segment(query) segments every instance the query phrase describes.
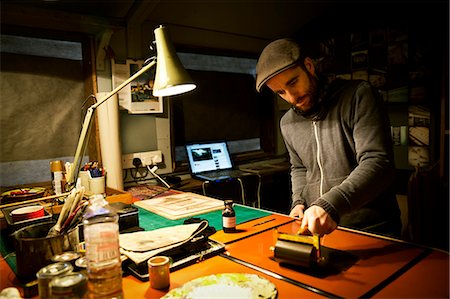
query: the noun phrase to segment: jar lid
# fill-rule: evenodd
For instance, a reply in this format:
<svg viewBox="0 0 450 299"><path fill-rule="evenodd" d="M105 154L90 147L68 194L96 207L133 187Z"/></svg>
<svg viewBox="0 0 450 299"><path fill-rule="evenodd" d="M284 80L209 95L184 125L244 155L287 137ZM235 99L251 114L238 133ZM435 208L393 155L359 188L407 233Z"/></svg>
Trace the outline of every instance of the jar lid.
<svg viewBox="0 0 450 299"><path fill-rule="evenodd" d="M60 160L56 160L58 161L51 161L50 164L50 168L51 172L62 171L63 171L63 162Z"/></svg>

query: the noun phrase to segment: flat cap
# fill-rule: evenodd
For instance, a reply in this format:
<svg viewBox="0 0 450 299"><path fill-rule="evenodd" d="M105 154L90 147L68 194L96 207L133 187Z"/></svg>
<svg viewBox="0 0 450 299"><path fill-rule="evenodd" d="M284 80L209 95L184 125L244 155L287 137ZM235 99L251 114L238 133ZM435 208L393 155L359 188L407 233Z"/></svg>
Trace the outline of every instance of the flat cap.
<svg viewBox="0 0 450 299"><path fill-rule="evenodd" d="M284 38L273 41L264 48L258 60L256 67L256 88L258 92L260 92L265 83L274 76L295 65L300 58L300 47L293 39Z"/></svg>

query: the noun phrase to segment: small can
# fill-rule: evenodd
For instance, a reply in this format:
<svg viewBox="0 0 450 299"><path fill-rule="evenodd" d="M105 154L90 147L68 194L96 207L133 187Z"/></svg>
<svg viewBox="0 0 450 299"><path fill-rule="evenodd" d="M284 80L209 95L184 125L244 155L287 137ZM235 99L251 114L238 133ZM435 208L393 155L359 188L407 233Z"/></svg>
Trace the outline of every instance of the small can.
<svg viewBox="0 0 450 299"><path fill-rule="evenodd" d="M50 293L52 298L59 298L63 299L72 298L83 298L87 290L87 282L88 280L86 274L73 272L65 275L55 277L51 280L49 285Z"/></svg>
<svg viewBox="0 0 450 299"><path fill-rule="evenodd" d="M75 266L75 261L81 257L81 254L77 252L71 251L67 251L69 252L64 252L60 254L54 256L50 259L54 262L67 262L71 264L73 266Z"/></svg>
<svg viewBox="0 0 450 299"><path fill-rule="evenodd" d="M85 256L78 258L75 262L75 266L80 269L86 269L87 267L87 261Z"/></svg>
<svg viewBox="0 0 450 299"><path fill-rule="evenodd" d="M40 298L48 298L50 295L49 282L55 277L67 274L73 271L73 267L70 263L64 262L59 262L57 263L51 264L42 268L37 272L36 276L38 280L38 290Z"/></svg>
<svg viewBox="0 0 450 299"><path fill-rule="evenodd" d="M170 283L170 258L166 256L156 256L149 259L147 263L148 263L149 278L151 287L155 289L165 289L169 287Z"/></svg>

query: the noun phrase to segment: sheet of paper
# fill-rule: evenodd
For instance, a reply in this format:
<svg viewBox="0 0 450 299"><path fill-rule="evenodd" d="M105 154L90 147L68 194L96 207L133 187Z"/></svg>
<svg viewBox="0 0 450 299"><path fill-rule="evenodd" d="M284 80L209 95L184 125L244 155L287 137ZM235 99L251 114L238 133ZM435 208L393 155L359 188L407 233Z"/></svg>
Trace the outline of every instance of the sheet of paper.
<svg viewBox="0 0 450 299"><path fill-rule="evenodd" d="M188 224L169 227L158 229L151 231L145 231L122 234L119 235L120 243L120 247L126 250L140 252L148 251L172 245L183 241L187 239L198 229L200 225L198 222L194 224Z"/></svg>
<svg viewBox="0 0 450 299"><path fill-rule="evenodd" d="M196 230L200 227L201 223L197 223L193 224L180 225L158 229L151 231L136 232L132 233L120 234L119 239L121 253L125 255L138 264L159 253L178 246L190 238Z"/></svg>

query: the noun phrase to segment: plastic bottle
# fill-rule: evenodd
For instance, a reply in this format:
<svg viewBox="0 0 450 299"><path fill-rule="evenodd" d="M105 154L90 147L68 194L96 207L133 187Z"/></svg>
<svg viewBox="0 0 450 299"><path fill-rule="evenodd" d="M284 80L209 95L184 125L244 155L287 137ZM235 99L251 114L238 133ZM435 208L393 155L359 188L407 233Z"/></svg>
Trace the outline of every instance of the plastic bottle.
<svg viewBox="0 0 450 299"><path fill-rule="evenodd" d="M122 272L119 245L119 235L118 216L111 208L108 203L101 194L93 195L89 200L89 205L85 212L83 221L84 227L84 235L87 265L88 285L88 298L123 298L122 281Z"/></svg>
<svg viewBox="0 0 450 299"><path fill-rule="evenodd" d="M224 203L225 207L223 211L222 210L222 215L223 231L226 233L230 232L234 232L236 229L236 217L235 212L233 208L233 201L231 200L225 200Z"/></svg>

